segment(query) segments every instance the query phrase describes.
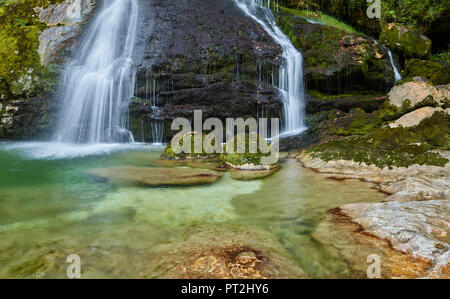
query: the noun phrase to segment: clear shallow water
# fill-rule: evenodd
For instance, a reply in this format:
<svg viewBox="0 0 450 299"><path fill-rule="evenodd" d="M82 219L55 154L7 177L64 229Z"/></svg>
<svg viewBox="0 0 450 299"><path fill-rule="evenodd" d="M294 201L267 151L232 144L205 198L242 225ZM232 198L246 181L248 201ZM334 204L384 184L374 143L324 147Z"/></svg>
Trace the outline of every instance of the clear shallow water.
<svg viewBox="0 0 450 299"><path fill-rule="evenodd" d="M123 165L152 166L152 162L158 158L161 148L143 144L122 146L109 145L77 153L70 145L58 148L55 144L29 143L0 143L0 277L65 277L66 265L63 260L70 254L76 253L83 257L83 277L141 277L140 273L145 270L146 254L154 248L163 244L174 244L185 240L187 230L206 224L221 226L253 227L272 233L291 255L292 262L301 266L310 277L337 277L346 271L346 264L337 258L328 256L323 247L310 237L328 209L350 202L368 202L381 200L384 196L370 188L370 184L357 181L338 182L304 169L294 159L284 162L280 171L267 179L247 182L234 180L227 174L215 184L206 186L158 188L120 187L94 180L84 175L85 171L93 168Z"/></svg>

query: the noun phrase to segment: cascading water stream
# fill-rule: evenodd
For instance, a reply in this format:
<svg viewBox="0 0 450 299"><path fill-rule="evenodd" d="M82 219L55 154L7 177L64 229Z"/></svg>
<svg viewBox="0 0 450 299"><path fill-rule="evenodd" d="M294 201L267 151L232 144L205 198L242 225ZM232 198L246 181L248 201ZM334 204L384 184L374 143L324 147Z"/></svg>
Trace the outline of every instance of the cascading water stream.
<svg viewBox="0 0 450 299"><path fill-rule="evenodd" d="M392 53L390 49L387 50L387 51L390 61L391 64L393 68L394 72L395 84L400 80L402 79L402 77L400 73L395 64Z"/></svg>
<svg viewBox="0 0 450 299"><path fill-rule="evenodd" d="M135 71L132 65L132 55L136 37L138 14L137 0L109 0L104 2L93 22L87 29L77 56L74 61L67 69L64 74L64 103L56 136L57 142L74 143L95 143L134 142L132 134L126 129L128 120L128 104L134 93Z"/></svg>
<svg viewBox="0 0 450 299"><path fill-rule="evenodd" d="M270 9L271 5L269 0L234 0L237 6L246 14L255 20L283 49L282 55L285 61L284 65L280 67L279 74L279 88L284 104L283 111L284 109L283 131L281 136L288 136L297 134L305 130L304 95L303 70L303 59L302 55L292 44L290 40L277 25L274 17Z"/></svg>
<svg viewBox="0 0 450 299"><path fill-rule="evenodd" d="M395 84L400 80L403 78L395 64L391 50L388 48L387 47L387 51L389 58L389 60L394 72L394 84ZM374 38L373 40L376 45L378 45L378 43Z"/></svg>

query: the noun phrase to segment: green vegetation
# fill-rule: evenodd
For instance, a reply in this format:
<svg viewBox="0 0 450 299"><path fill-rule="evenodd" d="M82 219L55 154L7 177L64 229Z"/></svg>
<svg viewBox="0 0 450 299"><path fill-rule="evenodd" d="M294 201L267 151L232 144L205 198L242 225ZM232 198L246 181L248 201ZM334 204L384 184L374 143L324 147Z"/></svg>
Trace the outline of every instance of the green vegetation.
<svg viewBox="0 0 450 299"><path fill-rule="evenodd" d="M405 67L405 72L407 77L414 77L418 76L428 80L434 85L445 84L450 82L450 71L448 66L441 62L428 61L416 59L411 59L406 62Z"/></svg>
<svg viewBox="0 0 450 299"><path fill-rule="evenodd" d="M190 136L191 148L189 153L175 153L172 147L172 142L168 143L164 151L161 155L162 158L173 160L179 160L200 159L216 159L220 156L216 153L207 153L202 145L202 153L196 153L194 149L194 137L200 134L195 132L190 132L185 134ZM185 139L181 138L179 144L182 148ZM203 146L206 135L204 133L202 136L202 144Z"/></svg>
<svg viewBox="0 0 450 299"><path fill-rule="evenodd" d="M354 118L350 126L350 131L357 129L364 129L365 136L353 136L342 139L333 140L313 148L309 152L312 156L321 158L327 161L340 159L373 164L379 167L407 167L414 164L443 166L449 161L431 150L450 148L450 116L442 112L436 112L432 117L425 119L417 126L405 128L401 127L391 129L387 127L373 127L369 130L365 129L371 124L362 116Z"/></svg>
<svg viewBox="0 0 450 299"><path fill-rule="evenodd" d="M394 49L406 58L424 57L425 58L429 56L431 49L431 42L428 38L421 34L413 30L400 26L393 24L388 24L383 27L380 37L380 42L387 44L391 49Z"/></svg>
<svg viewBox="0 0 450 299"><path fill-rule="evenodd" d="M0 0L0 98L7 99L26 96L33 96L41 94L48 90L53 82L54 76L54 71L52 67L45 67L41 66L39 56L37 52L39 45L39 33L46 28L45 24L39 22L37 13L34 7L44 7L51 3L61 2L61 0Z"/></svg>
<svg viewBox="0 0 450 299"><path fill-rule="evenodd" d="M320 11L316 11L302 10L288 8L280 6L279 9L280 12L286 13L303 18L311 19L325 25L333 27L339 29L348 33L361 33L351 26L332 16Z"/></svg>
<svg viewBox="0 0 450 299"><path fill-rule="evenodd" d="M238 135L228 141L224 148L224 153L220 155L221 160L225 163L227 163L238 166L239 165L248 164L261 165L263 164L261 160L262 157L267 157L271 155L270 152L266 154L261 153L259 145L263 141L265 146L270 147L258 134L254 133L254 137L250 138L251 134L245 133L245 153L237 153L237 145ZM253 146L257 149L256 153L250 153L250 147L252 142ZM228 153L227 151L230 147L234 148L233 153Z"/></svg>

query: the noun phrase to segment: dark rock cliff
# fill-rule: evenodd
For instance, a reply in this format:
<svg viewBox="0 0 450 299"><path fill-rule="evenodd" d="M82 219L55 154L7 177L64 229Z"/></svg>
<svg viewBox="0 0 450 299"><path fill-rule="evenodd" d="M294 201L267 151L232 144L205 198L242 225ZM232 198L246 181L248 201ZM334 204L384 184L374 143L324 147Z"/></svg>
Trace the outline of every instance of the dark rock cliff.
<svg viewBox="0 0 450 299"><path fill-rule="evenodd" d="M281 49L260 26L236 7L231 0L222 1L206 0L186 0L174 1L152 0L140 2L140 31L136 46L137 75L135 95L130 111L130 127L137 141L152 141L152 125L164 123L166 141L174 132L170 132L170 120L179 117L191 117L194 110L203 110L203 117L217 117L221 119L228 117L255 117L264 110L265 115L279 116L282 106L281 100L276 89L271 84L277 81L278 67L282 62Z"/></svg>

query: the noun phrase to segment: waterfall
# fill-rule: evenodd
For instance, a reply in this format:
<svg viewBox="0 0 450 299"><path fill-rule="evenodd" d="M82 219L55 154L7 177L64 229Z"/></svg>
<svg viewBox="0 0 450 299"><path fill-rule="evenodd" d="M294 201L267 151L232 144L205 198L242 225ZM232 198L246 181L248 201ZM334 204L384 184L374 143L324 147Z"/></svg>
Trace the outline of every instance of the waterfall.
<svg viewBox="0 0 450 299"><path fill-rule="evenodd" d="M285 61L284 65L281 66L279 72L279 88L283 101L283 131L282 136L287 136L296 134L305 130L304 94L303 71L303 59L302 55L292 44L290 40L277 25L274 17L270 9L270 0L234 0L237 6L246 14L255 20L283 49L282 55Z"/></svg>
<svg viewBox="0 0 450 299"><path fill-rule="evenodd" d="M109 0L104 1L93 21L87 28L74 61L69 65L64 73L63 80L64 104L61 114L56 136L57 142L76 143L95 143L134 142L133 136L126 128L128 124L128 104L133 95L135 83L135 71L132 66L132 54L134 47L137 28L138 12L137 0Z"/></svg>
<svg viewBox="0 0 450 299"><path fill-rule="evenodd" d="M391 50L388 48L387 47L387 52L389 57L390 63L394 71L394 84L396 84L400 79L401 81L402 77L400 73L395 64ZM374 38L373 40L376 45L378 45L378 43Z"/></svg>
<svg viewBox="0 0 450 299"><path fill-rule="evenodd" d="M402 77L400 73L395 64L392 53L390 49L387 50L387 51L390 61L391 64L393 68L394 72L395 80L395 85L400 79L401 81Z"/></svg>

